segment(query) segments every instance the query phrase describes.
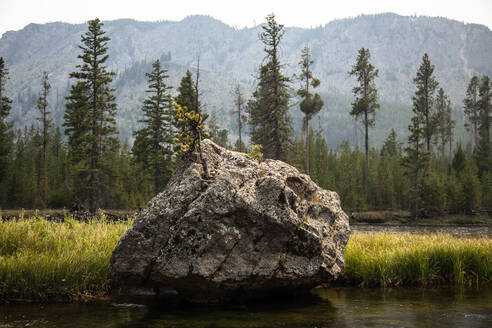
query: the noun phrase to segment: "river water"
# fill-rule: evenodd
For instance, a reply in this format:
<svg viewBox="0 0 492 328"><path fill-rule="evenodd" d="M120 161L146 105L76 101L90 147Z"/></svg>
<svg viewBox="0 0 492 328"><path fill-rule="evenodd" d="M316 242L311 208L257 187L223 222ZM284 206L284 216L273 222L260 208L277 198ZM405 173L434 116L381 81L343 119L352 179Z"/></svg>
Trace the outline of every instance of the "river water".
<svg viewBox="0 0 492 328"><path fill-rule="evenodd" d="M80 304L14 304L0 305L0 328L23 327L62 328L66 327L85 328L144 328L151 327L168 328L175 327L200 328L269 327L429 327L435 328L444 327L474 328L492 327L492 288L471 289L439 288L426 289L420 288L377 289L345 288L333 287L313 289L311 297L293 299L273 300L244 305L203 305L178 303L170 300L152 301L140 299L116 299Z"/></svg>
<svg viewBox="0 0 492 328"><path fill-rule="evenodd" d="M397 225L371 224L351 224L350 227L352 232L380 232L403 233L430 234L428 233L442 233L465 237L492 237L492 225L412 225L405 224Z"/></svg>

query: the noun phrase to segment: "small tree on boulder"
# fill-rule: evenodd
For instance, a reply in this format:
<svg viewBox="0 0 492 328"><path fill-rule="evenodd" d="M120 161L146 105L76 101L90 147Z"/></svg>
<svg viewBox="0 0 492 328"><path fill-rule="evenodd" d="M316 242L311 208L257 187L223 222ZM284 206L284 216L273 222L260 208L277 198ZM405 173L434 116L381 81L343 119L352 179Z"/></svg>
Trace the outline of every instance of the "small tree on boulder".
<svg viewBox="0 0 492 328"><path fill-rule="evenodd" d="M190 109L186 106L182 107L176 103L174 105L176 109L176 117L180 125L183 129L174 140L175 142L179 144L179 149L172 155L175 156L180 154L192 152L198 150L203 170L204 179L209 179L210 177L209 171L201 147L201 143L202 137L209 137L210 135L205 129L203 122L204 116L200 113Z"/></svg>

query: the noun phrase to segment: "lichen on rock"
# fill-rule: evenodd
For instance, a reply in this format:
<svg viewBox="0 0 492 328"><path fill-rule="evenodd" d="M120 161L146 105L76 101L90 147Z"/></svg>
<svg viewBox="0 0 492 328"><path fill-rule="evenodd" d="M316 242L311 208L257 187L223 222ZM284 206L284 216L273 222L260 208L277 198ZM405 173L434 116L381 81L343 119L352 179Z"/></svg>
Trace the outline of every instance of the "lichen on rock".
<svg viewBox="0 0 492 328"><path fill-rule="evenodd" d="M183 159L164 190L150 201L137 217L133 227L122 236L111 257L111 274L112 284L116 291L129 292L140 290L159 292L172 290L189 299L212 300L226 300L238 297L260 297L276 291L284 292L306 290L337 277L344 265L343 254L350 232L348 218L341 208L338 194L320 188L307 176L288 164L274 160L257 161L242 153L227 150L206 139L203 143L203 152L214 178L206 180L202 178L202 168L193 153Z"/></svg>

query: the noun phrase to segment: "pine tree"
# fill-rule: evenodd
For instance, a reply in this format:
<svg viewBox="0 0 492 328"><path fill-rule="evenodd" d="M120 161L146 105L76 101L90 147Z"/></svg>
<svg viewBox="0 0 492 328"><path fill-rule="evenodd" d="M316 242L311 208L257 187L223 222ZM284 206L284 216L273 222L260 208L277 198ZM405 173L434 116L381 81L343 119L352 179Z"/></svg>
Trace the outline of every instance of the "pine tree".
<svg viewBox="0 0 492 328"><path fill-rule="evenodd" d="M203 137L209 137L210 135L205 129L203 122L203 115L193 110L186 107L181 107L179 104L175 103L176 113L177 118L184 130L173 140L180 145L179 150L172 155L175 156L181 154L198 151L200 160L202 166L204 179L210 179L210 174L205 157L203 155L201 144Z"/></svg>
<svg viewBox="0 0 492 328"><path fill-rule="evenodd" d="M110 39L102 29L103 23L97 18L88 22L88 31L81 37L82 45L78 47L82 50L82 54L78 56L84 64L77 65L78 71L70 73L70 77L78 80L71 90L68 100L64 123L71 147L71 151L80 151L80 154L71 154L72 158L79 158L83 161L79 164L78 177L79 181L75 184L83 188L77 191L79 198L88 202L90 211L94 212L100 206L103 195L108 195L102 191L107 188L113 174L106 160L114 153L118 151L119 145L115 120L117 108L110 84L115 73L108 70L104 64L108 58L107 51L107 43ZM77 122L78 118L82 122Z"/></svg>
<svg viewBox="0 0 492 328"><path fill-rule="evenodd" d="M435 67L431 64L427 54L424 54L422 63L414 79L417 89L413 98L413 109L414 115L408 128L410 133L408 140L408 145L405 149L406 154L402 162L405 168L406 173L411 182L410 191L410 205L414 216L419 216L419 210L423 205L423 197L426 185L425 181L429 174L430 162L430 141L434 132L435 120L435 115L433 112L433 99L435 90L438 84L432 75Z"/></svg>
<svg viewBox="0 0 492 328"><path fill-rule="evenodd" d="M458 144L458 147L453 157L451 165L454 170L458 176L459 176L464 169L465 169L467 162L465 153L462 148L461 144Z"/></svg>
<svg viewBox="0 0 492 328"><path fill-rule="evenodd" d="M320 83L319 79L313 77L311 67L314 62L311 57L309 48L306 44L301 53L301 58L299 65L301 69L301 73L298 77L302 84L301 88L296 93L303 99L300 104L300 110L304 113L303 128L305 135L305 144L306 148L305 152L306 156L305 161L305 168L308 175L310 174L310 154L308 138L309 130L309 122L313 116L319 112L323 106L323 102L318 93L312 95L309 90L310 86L314 88L318 87Z"/></svg>
<svg viewBox="0 0 492 328"><path fill-rule="evenodd" d="M425 135L425 117L418 108L418 103L414 103L414 107L413 109L415 116L412 118L411 123L408 128L410 133L408 140L408 145L405 149L406 154L402 162L406 169L406 174L408 175L411 182L410 199L411 208L414 216L418 216L418 209L423 205L422 198L424 190L424 184L428 173L430 158L429 152L424 149Z"/></svg>
<svg viewBox="0 0 492 328"><path fill-rule="evenodd" d="M398 137L394 128L392 128L390 133L382 146L380 153L382 157L386 152L389 156L395 156L400 154L401 152L402 144L403 143L399 142Z"/></svg>
<svg viewBox="0 0 492 328"><path fill-rule="evenodd" d="M243 147L244 143L242 141L242 134L243 124L247 122L247 116L243 113L245 112L244 108L245 100L241 91L239 83L237 84L234 90L234 103L236 107L235 110L230 111L230 115L237 115L238 135L237 147L237 151L243 152L247 150Z"/></svg>
<svg viewBox="0 0 492 328"><path fill-rule="evenodd" d="M380 209L392 209L396 208L396 204L395 177L395 173L392 169L393 160L396 154L392 152L391 148L385 148L387 149L381 152L381 156L378 163L377 170L377 179L372 180L375 185L376 192L375 193L377 197L376 203L376 207Z"/></svg>
<svg viewBox="0 0 492 328"><path fill-rule="evenodd" d="M57 208L68 207L72 198L72 195L68 187L71 183L71 166L68 160L67 147L64 141L59 127L57 127L54 132L49 134L51 135L48 150L48 176L50 195L48 203L46 205L52 208Z"/></svg>
<svg viewBox="0 0 492 328"><path fill-rule="evenodd" d="M316 130L315 135L314 146L311 152L312 153L312 157L311 161L313 170L312 175L317 184L323 188L327 189L329 188L333 189L334 185L334 165L329 165L330 153L326 141L323 137L323 130L321 126L321 120L318 116L318 127Z"/></svg>
<svg viewBox="0 0 492 328"><path fill-rule="evenodd" d="M290 151L289 154L288 163L295 167L300 171L305 171L305 146L303 138L299 138L295 137L297 138L292 142L292 146Z"/></svg>
<svg viewBox="0 0 492 328"><path fill-rule="evenodd" d="M438 215L442 215L445 209L445 205L446 195L445 186L438 172L434 170L429 170L429 173L426 179L424 180L422 198L423 206L425 209L427 214L434 216Z"/></svg>
<svg viewBox="0 0 492 328"><path fill-rule="evenodd" d="M482 185L482 206L488 211L492 210L492 171L488 171L488 172L482 175L481 183Z"/></svg>
<svg viewBox="0 0 492 328"><path fill-rule="evenodd" d="M219 129L216 137L213 139L211 140L213 141L220 146L225 148L230 149L232 148L230 144L229 143L228 130L226 129Z"/></svg>
<svg viewBox="0 0 492 328"><path fill-rule="evenodd" d="M175 98L175 102L183 108L185 107L189 109L200 108L200 104L196 104L197 97L195 90L195 84L192 77L192 74L188 69L185 74L181 79L179 87L177 88L178 94ZM175 125L180 127L181 131L184 127L179 125L177 118L175 110L174 113Z"/></svg>
<svg viewBox="0 0 492 328"><path fill-rule="evenodd" d="M366 207L364 187L364 172L365 164L361 153L358 149L352 150L348 141L345 141L337 147L338 157L337 183L334 189L338 191L342 200L342 202L347 209L358 211L363 209Z"/></svg>
<svg viewBox="0 0 492 328"><path fill-rule="evenodd" d="M431 139L435 131L435 125L434 100L434 93L439 84L433 76L434 67L431 63L427 53L425 53L422 59L422 63L417 72L417 75L414 79L417 89L413 98L413 106L415 113L423 116L423 135L425 139L426 151L430 153L431 149L430 147Z"/></svg>
<svg viewBox="0 0 492 328"><path fill-rule="evenodd" d="M482 195L481 194L481 190L480 181L478 177L478 172L477 168L471 160L468 164L460 178L462 188L462 192L460 201L460 208L466 213L470 214L479 209L481 202Z"/></svg>
<svg viewBox="0 0 492 328"><path fill-rule="evenodd" d="M84 82L76 82L71 88L69 95L65 98L67 100L63 126L65 127L64 133L68 136L68 147L70 159L73 164L79 163L86 158L87 152L87 148L86 135L89 129L89 121L87 118L89 107L89 99L87 87Z"/></svg>
<svg viewBox="0 0 492 328"><path fill-rule="evenodd" d="M148 77L148 88L146 91L150 95L143 101L142 110L145 117L138 122L143 123L143 127L134 133L136 139L132 150L137 163L141 164L143 169L149 172L154 192L161 190L164 186L171 174L173 165L171 158L172 152L172 140L174 132L173 124L174 120L172 105L172 98L169 92L172 87L166 85L165 79L169 77L166 70L162 68L159 59L152 64L153 69L151 73L144 74Z"/></svg>
<svg viewBox="0 0 492 328"><path fill-rule="evenodd" d="M42 148L41 179L40 187L42 195L43 202L46 204L48 200L48 195L49 183L48 178L47 157L49 138L49 131L52 126L52 120L48 116L52 113L48 109L48 103L47 99L51 86L49 82L48 76L47 72L43 72L42 83L42 91L37 103L37 108L40 114L40 116L36 119L41 122L42 138Z"/></svg>
<svg viewBox="0 0 492 328"><path fill-rule="evenodd" d="M12 145L12 134L10 131L12 124L9 122L7 122L7 118L10 112L11 106L12 101L6 96L5 89L6 82L8 78L8 70L5 66L5 63L3 57L0 57L0 184L6 177L9 155Z"/></svg>
<svg viewBox="0 0 492 328"><path fill-rule="evenodd" d="M449 147L449 158L451 158L453 149L453 144L454 138L453 140L454 133L454 129L456 124L455 120L452 119L452 110L450 105L446 109L446 119L444 127L445 129L446 140L447 140Z"/></svg>
<svg viewBox="0 0 492 328"><path fill-rule="evenodd" d="M478 98L479 96L479 80L477 76L473 76L470 81L468 85L465 98L463 102L464 104L464 112L468 122L464 124L468 131L472 133L474 145L477 146L478 142L478 126L480 119L479 115L480 111Z"/></svg>
<svg viewBox="0 0 492 328"><path fill-rule="evenodd" d="M378 76L378 71L373 65L369 63L370 55L369 49L360 48L356 63L352 68L348 75L356 75L359 85L353 88L353 92L356 98L352 106L352 111L349 113L357 119L361 117L365 128L365 154L366 158L365 177L365 187L368 188L369 184L369 127L373 127L375 123L375 112L380 106L377 99L377 90L374 83L374 79Z"/></svg>
<svg viewBox="0 0 492 328"><path fill-rule="evenodd" d="M118 182L121 192L118 196L118 208L135 209L141 204L137 204L138 196L139 193L145 193L152 184L137 183L137 167L133 165L133 161L127 141L122 146L118 158ZM153 196L153 192L151 192L147 199Z"/></svg>
<svg viewBox="0 0 492 328"><path fill-rule="evenodd" d="M226 129L221 129L217 121L217 114L215 108L208 117L208 123L207 123L210 135L211 140L215 143L225 148L230 148L228 137L228 130ZM205 114L203 114L203 118L205 121Z"/></svg>
<svg viewBox="0 0 492 328"><path fill-rule="evenodd" d="M462 186L459 180L455 175L453 171L451 171L446 180L446 195L447 209L449 214L456 214L462 212L460 205L461 200L463 191L462 190Z"/></svg>
<svg viewBox="0 0 492 328"><path fill-rule="evenodd" d="M290 96L288 88L289 78L283 75L281 69L282 66L279 60L280 43L284 34L284 26L275 22L275 16L272 14L266 17L267 24L262 26L263 32L260 33L259 38L264 43L264 50L266 54L264 64L260 67L257 87L253 94L253 99L248 104L248 109L250 117L249 123L251 127L250 132L252 144L261 144L266 157L275 159L286 160L291 146L291 141L292 129L290 125L290 118L288 114Z"/></svg>
<svg viewBox="0 0 492 328"><path fill-rule="evenodd" d="M23 132L19 131L17 133L15 143L15 151L13 166L15 170L12 175L11 180L11 186L9 192L12 196L9 200L9 205L13 207L39 208L44 206L39 190L40 167L39 166L41 153L39 149L41 138L38 130L32 125L29 127L25 127Z"/></svg>
<svg viewBox="0 0 492 328"><path fill-rule="evenodd" d="M478 174L480 178L481 176L492 168L492 143L490 133L490 129L492 125L492 84L488 76L483 76L480 81L479 88L479 123L478 127L479 131L479 137L478 144L475 150L475 157L478 169Z"/></svg>
<svg viewBox="0 0 492 328"><path fill-rule="evenodd" d="M198 108L201 107L195 103L197 98L194 86L194 82L192 78L192 74L188 69L185 74L181 79L180 86L177 88L178 94L174 101L182 107L186 107L190 109Z"/></svg>
<svg viewBox="0 0 492 328"><path fill-rule="evenodd" d="M452 144L453 130L455 125L455 121L451 118L451 104L449 99L442 88L440 88L435 101L436 115L435 117L436 119L435 142L439 149L441 154L441 158L444 160L445 156L446 144ZM449 155L451 158L451 150Z"/></svg>
<svg viewBox="0 0 492 328"><path fill-rule="evenodd" d="M260 90L258 85L256 90L253 93L251 98L247 100L246 110L248 117L248 122L250 141L251 145L257 144L263 139L262 137L265 133L264 123L263 119L264 113L263 109L259 105L259 94Z"/></svg>

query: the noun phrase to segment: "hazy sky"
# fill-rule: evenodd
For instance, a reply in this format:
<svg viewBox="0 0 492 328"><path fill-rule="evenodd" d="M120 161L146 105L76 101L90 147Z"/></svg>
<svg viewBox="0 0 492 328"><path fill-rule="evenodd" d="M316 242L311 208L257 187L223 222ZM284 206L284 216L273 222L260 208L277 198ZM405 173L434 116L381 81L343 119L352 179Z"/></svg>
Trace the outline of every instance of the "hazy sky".
<svg viewBox="0 0 492 328"><path fill-rule="evenodd" d="M334 19L352 17L361 14L370 14L386 12L394 12L401 15L420 15L445 17L468 23L477 23L486 25L492 30L492 0L376 0L321 0L317 1L307 0L298 1L280 0L169 0L47 0L0 0L0 34L10 30L18 30L30 23L42 23L58 21L74 23L82 23L97 17L103 20L111 20L121 18L131 18L144 21L169 20L179 20L191 14L207 14L237 28L249 27L262 23L267 14L274 12L279 22L287 26L308 27L322 25Z"/></svg>

